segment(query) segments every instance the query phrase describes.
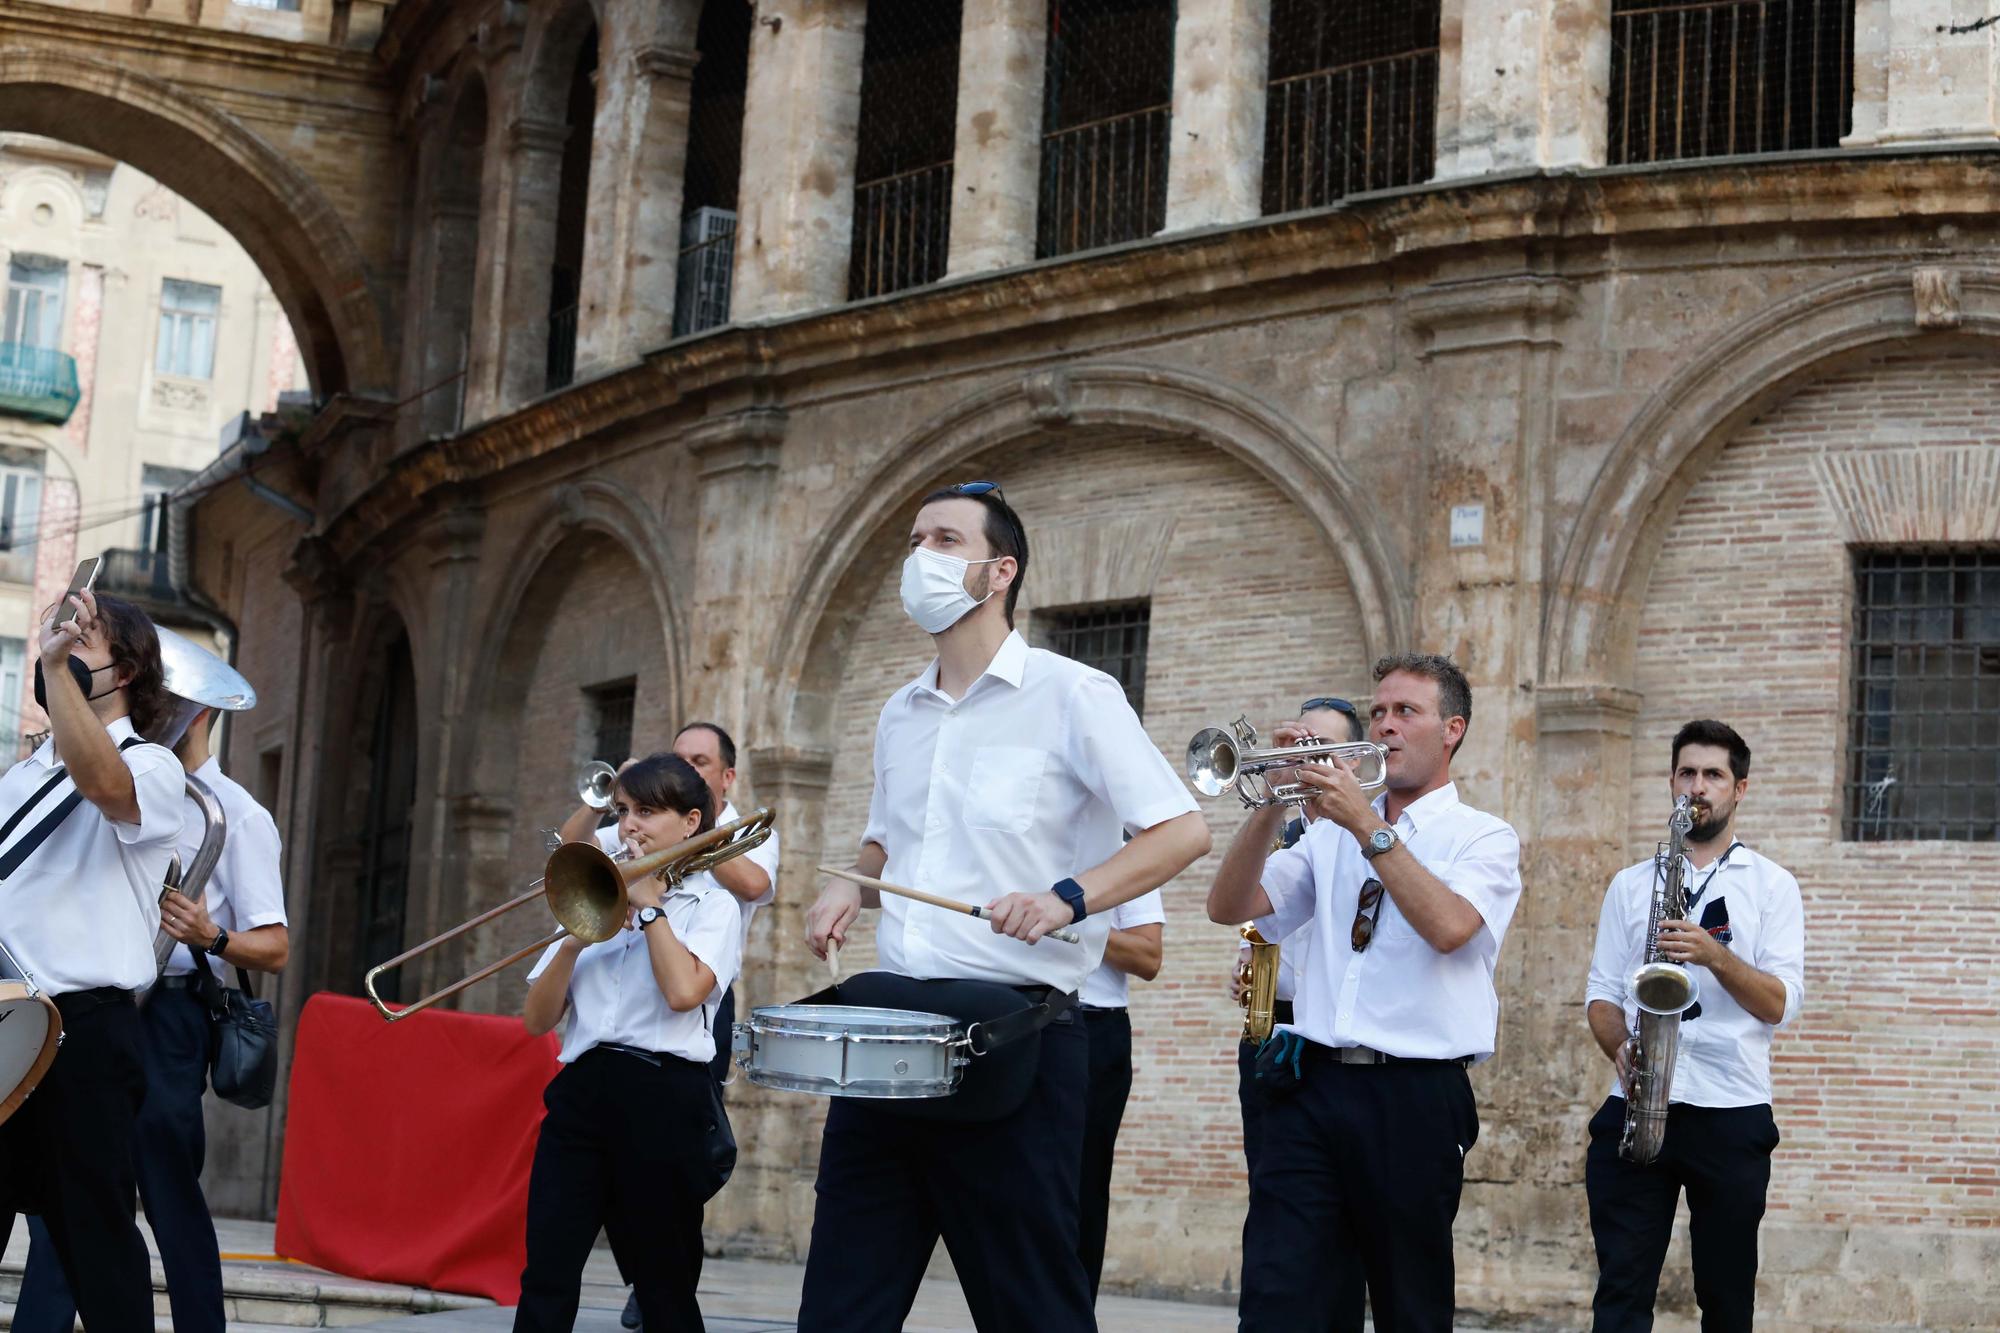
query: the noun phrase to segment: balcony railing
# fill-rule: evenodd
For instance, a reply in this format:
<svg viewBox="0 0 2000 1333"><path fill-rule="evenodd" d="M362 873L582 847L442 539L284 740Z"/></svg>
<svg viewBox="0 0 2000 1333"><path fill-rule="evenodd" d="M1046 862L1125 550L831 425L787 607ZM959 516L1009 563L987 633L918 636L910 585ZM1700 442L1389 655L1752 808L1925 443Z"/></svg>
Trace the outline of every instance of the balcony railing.
<svg viewBox="0 0 2000 1333"><path fill-rule="evenodd" d="M945 276L948 253L953 164L949 161L865 182L856 186L849 292L851 299L863 299L934 282Z"/></svg>
<svg viewBox="0 0 2000 1333"><path fill-rule="evenodd" d="M73 358L55 349L0 342L0 412L55 424L65 424L79 403L80 392Z"/></svg>
<svg viewBox="0 0 2000 1333"><path fill-rule="evenodd" d="M1854 0L1700 0L1691 4L1642 0L1613 6L1608 160L1620 164L1835 147L1851 128Z"/></svg>
<svg viewBox="0 0 2000 1333"><path fill-rule="evenodd" d="M546 369L545 390L551 392L566 387L574 381L578 315L578 307L572 304L550 313Z"/></svg>
<svg viewBox="0 0 2000 1333"><path fill-rule="evenodd" d="M1266 215L1324 206L1349 194L1412 184L1428 179L1434 171L1438 49L1432 46L1272 81L1269 86L1263 192Z"/></svg>
<svg viewBox="0 0 2000 1333"><path fill-rule="evenodd" d="M722 326L728 322L732 288L734 229L682 248L678 262L673 336L679 337Z"/></svg>
<svg viewBox="0 0 2000 1333"><path fill-rule="evenodd" d="M1160 231L1165 221L1170 106L1164 104L1044 134L1037 253L1045 258L1144 238Z"/></svg>

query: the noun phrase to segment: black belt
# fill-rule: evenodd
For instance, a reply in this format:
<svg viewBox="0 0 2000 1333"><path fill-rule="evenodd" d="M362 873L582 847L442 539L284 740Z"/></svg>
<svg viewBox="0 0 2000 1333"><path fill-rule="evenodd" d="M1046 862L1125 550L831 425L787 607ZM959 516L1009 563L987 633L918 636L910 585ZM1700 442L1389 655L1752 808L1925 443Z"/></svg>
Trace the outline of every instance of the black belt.
<svg viewBox="0 0 2000 1333"><path fill-rule="evenodd" d="M114 1005L132 1005L135 1001L135 992L111 986L104 986L61 993L51 997L60 1012L66 1019Z"/></svg>
<svg viewBox="0 0 2000 1333"><path fill-rule="evenodd" d="M1391 1065L1419 1066L1423 1065L1469 1067L1473 1062L1473 1057L1433 1058L1401 1057L1363 1047L1332 1048L1307 1040L1304 1047L1306 1060L1317 1063L1370 1066Z"/></svg>
<svg viewBox="0 0 2000 1333"><path fill-rule="evenodd" d="M669 1062L707 1069L706 1063L694 1061L671 1052L660 1052L621 1043L600 1042L582 1054L588 1055L596 1051L614 1052L639 1059L656 1068L666 1068Z"/></svg>
<svg viewBox="0 0 2000 1333"><path fill-rule="evenodd" d="M1285 999L1276 999L1273 1003L1273 1025L1280 1024L1289 1025L1295 1022L1294 1001Z"/></svg>

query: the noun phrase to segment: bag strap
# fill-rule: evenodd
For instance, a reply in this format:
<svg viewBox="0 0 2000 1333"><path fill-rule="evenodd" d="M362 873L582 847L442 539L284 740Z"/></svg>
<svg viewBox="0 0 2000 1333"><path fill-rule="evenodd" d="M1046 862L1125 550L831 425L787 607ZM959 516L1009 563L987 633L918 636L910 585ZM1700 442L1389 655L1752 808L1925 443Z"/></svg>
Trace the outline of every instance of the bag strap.
<svg viewBox="0 0 2000 1333"><path fill-rule="evenodd" d="M0 881L10 877L82 803L84 798L80 791L72 791L35 826L0 857ZM0 842L4 839L34 807L61 783L70 779L65 766L59 766L41 788L0 828ZM117 746L121 752L146 742L140 737L132 736Z"/></svg>

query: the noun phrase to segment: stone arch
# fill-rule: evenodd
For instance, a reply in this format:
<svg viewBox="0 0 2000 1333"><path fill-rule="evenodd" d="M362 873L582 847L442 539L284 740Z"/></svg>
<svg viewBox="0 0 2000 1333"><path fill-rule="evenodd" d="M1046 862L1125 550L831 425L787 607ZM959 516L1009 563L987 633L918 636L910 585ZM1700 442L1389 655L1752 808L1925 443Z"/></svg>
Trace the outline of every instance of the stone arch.
<svg viewBox="0 0 2000 1333"><path fill-rule="evenodd" d="M307 175L242 122L163 80L72 53L12 47L0 50L0 126L61 139L125 160L200 207L239 242L264 273L295 331L309 378L317 394L388 390L392 381L382 321L361 253L333 204Z"/></svg>
<svg viewBox="0 0 2000 1333"><path fill-rule="evenodd" d="M1700 355L1651 397L1614 445L1591 486L1562 553L1542 650L1543 681L1622 684L1630 678L1648 570L1682 500L1709 461L1742 426L1795 392L1801 385L1858 356L1923 339L2000 339L2000 272L1966 268L1895 268L1836 280L1782 301L1709 343Z"/></svg>
<svg viewBox="0 0 2000 1333"><path fill-rule="evenodd" d="M826 723L824 700L841 656L836 646L873 586L861 556L884 522L910 504L919 488L956 462L1053 431L1100 427L1137 429L1201 441L1240 461L1296 502L1343 564L1359 609L1358 632L1370 659L1407 641L1412 613L1407 578L1390 557L1375 517L1365 509L1363 488L1319 440L1273 407L1240 390L1192 372L1120 363L1101 363L1034 373L976 394L926 423L891 451L826 511L843 517L818 540L788 601L773 654L774 688L764 734L793 734L806 744L820 744Z"/></svg>
<svg viewBox="0 0 2000 1333"><path fill-rule="evenodd" d="M592 0L571 0L537 11L540 19L526 35L523 52L525 72L518 115L525 119L543 122L561 122L573 69L583 41L593 36L601 37L604 31L598 5Z"/></svg>

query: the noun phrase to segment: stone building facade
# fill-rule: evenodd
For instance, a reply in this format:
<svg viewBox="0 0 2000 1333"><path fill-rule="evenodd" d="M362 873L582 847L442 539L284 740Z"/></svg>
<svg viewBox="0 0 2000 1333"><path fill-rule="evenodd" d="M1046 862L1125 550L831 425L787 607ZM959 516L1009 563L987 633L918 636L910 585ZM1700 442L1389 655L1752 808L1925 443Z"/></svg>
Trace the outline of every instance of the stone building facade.
<svg viewBox="0 0 2000 1333"><path fill-rule="evenodd" d="M1483 1121L1459 1222L1460 1304L1471 1310L1576 1321L1593 1277L1581 1188L1583 1127L1607 1080L1583 1027L1581 990L1603 884L1660 836L1668 737L1691 714L1731 719L1757 751L1744 837L1800 875L1810 927L1806 1012L1775 1044L1780 1146L1764 1237L1764 1311L1801 1328L1990 1326L2000 1257L1994 914L2000 579L2000 265L2000 33L1972 6L1913 0L1799 6L1831 25L1799 71L1798 137L1730 136L1664 105L1636 74L1661 35L1613 0L1444 0L1429 47L1369 55L1427 80L1380 106L1406 133L1400 167L1319 120L1299 144L1338 143L1369 189L1301 168L1305 205L1266 213L1294 75L1271 76L1304 6L1289 0L1180 0L1169 34L1166 128L1159 224L1098 248L1053 254L1036 239L1051 135L1045 0L964 0L953 96L949 163L882 152L870 69L935 69L924 49L879 47L889 0L762 0L733 28L692 0L461 4L401 0L371 41L328 35L297 70L245 78L223 146L235 173L287 206L260 235L324 404L256 465L313 512L306 524L226 484L200 498L194 578L240 625L242 667L267 693L229 758L278 775L297 943L285 1010L531 879L580 763L622 734L642 749L687 717L717 718L740 738L749 797L778 807L787 853L776 907L759 915L742 986L751 1005L788 1000L813 984L800 934L818 860L846 855L862 825L874 710L926 657L892 590L913 499L937 481L996 478L1029 522L1028 634L1055 643L1081 613L1145 608L1144 723L1170 756L1202 724L1282 715L1309 693L1365 693L1372 657L1411 646L1453 652L1476 686L1460 787L1522 832L1526 893L1502 955L1500 1051L1474 1073ZM1230 939L1202 918L1207 864L1170 886L1165 971L1134 994L1137 1080L1115 1186L1107 1283L1225 1298L1236 1284L1244 1196L1233 1089ZM269 55L270 39L178 33L128 90L48 50L56 7L14 4L0 18L0 124L25 117L20 81L198 126L225 63ZM798 1256L806 1242L821 1103L742 1087L730 1093L743 1162L709 1217L724 1252ZM733 196L702 183L701 206L734 213L727 322L677 336L675 285L696 249L683 223L731 96L741 97ZM217 1196L251 1208L272 1198L262 1141L219 1149ZM886 199L911 203L913 249L878 271L858 264ZM518 977L474 993L483 1009L517 1005ZM300 146L279 167L249 139ZM1240 819L1210 808L1221 847Z"/></svg>

